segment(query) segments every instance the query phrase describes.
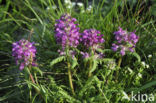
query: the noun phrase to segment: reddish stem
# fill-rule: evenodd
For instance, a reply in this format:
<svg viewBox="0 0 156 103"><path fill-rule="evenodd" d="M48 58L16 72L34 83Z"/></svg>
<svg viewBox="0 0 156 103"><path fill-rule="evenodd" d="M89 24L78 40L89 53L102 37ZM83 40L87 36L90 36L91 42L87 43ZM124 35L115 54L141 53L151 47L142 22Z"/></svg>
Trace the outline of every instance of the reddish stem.
<svg viewBox="0 0 156 103"><path fill-rule="evenodd" d="M31 73L30 76L30 77L33 83L35 84L35 81Z"/></svg>

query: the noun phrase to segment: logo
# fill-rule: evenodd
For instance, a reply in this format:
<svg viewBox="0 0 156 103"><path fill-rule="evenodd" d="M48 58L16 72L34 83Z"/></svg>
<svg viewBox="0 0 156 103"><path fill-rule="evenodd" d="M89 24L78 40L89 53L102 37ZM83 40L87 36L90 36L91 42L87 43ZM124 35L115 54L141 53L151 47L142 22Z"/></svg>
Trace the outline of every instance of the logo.
<svg viewBox="0 0 156 103"><path fill-rule="evenodd" d="M154 95L152 94L142 94L139 92L136 94L135 95L133 91L132 90L131 95L130 101L139 101L143 102L150 101L154 101L155 99L154 100Z"/></svg>

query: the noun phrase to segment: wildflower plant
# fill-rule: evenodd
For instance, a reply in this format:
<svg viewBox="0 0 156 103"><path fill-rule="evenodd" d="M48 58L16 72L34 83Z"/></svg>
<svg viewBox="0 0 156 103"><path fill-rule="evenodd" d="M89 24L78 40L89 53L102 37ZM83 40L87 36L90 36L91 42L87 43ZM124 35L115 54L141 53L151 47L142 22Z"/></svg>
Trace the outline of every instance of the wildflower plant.
<svg viewBox="0 0 156 103"><path fill-rule="evenodd" d="M83 44L88 50L88 52L81 52L81 53L83 56L83 58L90 58L89 61L89 66L90 64L88 77L92 76L91 75L91 71L92 73L91 68L92 68L94 63L92 63L96 61L95 60L102 57L104 55L101 53L97 53L97 52L96 50L100 48L101 48L100 44L104 43L103 35L99 33L101 32L95 29L86 29L88 30L83 30L85 31L81 34L81 38L80 40Z"/></svg>
<svg viewBox="0 0 156 103"><path fill-rule="evenodd" d="M119 30L115 32L114 31L116 41L114 41L116 42L112 44L112 50L116 52L117 51L119 51L121 56L124 56L126 53L127 52L134 52L135 50L136 42L137 44L139 37L134 33L136 32L129 32L125 30L124 30L120 27L119 26ZM120 67L122 59L122 57L120 57L118 64L118 67Z"/></svg>
<svg viewBox="0 0 156 103"><path fill-rule="evenodd" d="M65 56L65 58L67 61L68 75L69 79L69 83L73 94L75 94L74 91L74 89L72 81L72 76L71 69L73 69L77 63L77 61L75 57L76 52L72 49L77 47L79 43L79 36L80 36L78 24L74 23L76 22L76 19L71 17L69 14L65 14L61 16L59 20L56 20L55 29L55 36L57 43L61 45L61 50L58 50L58 51L62 56L61 58ZM50 64L52 65L54 61ZM57 57L56 61L58 59Z"/></svg>
<svg viewBox="0 0 156 103"><path fill-rule="evenodd" d="M114 32L116 42L115 40L115 43L112 44L112 48L111 49L115 52L120 52L120 55L118 61L118 65L119 69L122 61L122 55L123 57L126 53L127 52L132 52L132 54L135 50L136 42L137 44L139 37L134 33L136 32L128 32L127 30L123 30L120 26L119 29L119 30ZM116 78L117 80L118 76L119 71L117 71L116 74Z"/></svg>
<svg viewBox="0 0 156 103"><path fill-rule="evenodd" d="M30 94L29 93L30 97L30 100L32 100L31 95L32 94L31 87L29 84L29 79L31 80L33 84L37 84L36 83L38 84L38 81L36 76L36 72L41 72L40 73L42 76L42 72L38 69L40 68L37 68L36 57L36 47L33 45L36 43L32 42L32 43L27 40L23 39L20 40L12 44L13 48L12 49L12 55L15 59L17 65L19 65L19 69L21 70L26 69L24 70L28 73L24 73L24 74L26 78L25 78L28 83L28 86L30 90L29 92ZM35 89L38 94L40 92L36 89ZM35 78L34 80L33 73L35 77ZM34 70L35 72L33 72ZM27 78L28 77L30 78Z"/></svg>
<svg viewBox="0 0 156 103"><path fill-rule="evenodd" d="M33 0L14 0L14 2L11 0L0 0L0 7L3 12L1 13L0 18L2 18L0 23L1 27L0 36L0 58L1 56L0 64L1 68L0 85L0 102L19 103L82 103L80 102L89 103L104 103L102 102L111 103L126 103L133 102L130 97L144 93L150 93L152 94L156 92L155 86L156 58L155 47L156 42L155 33L156 31L155 18L151 12L155 10L152 8L154 0L133 0L136 2L131 2L132 0L81 0L39 0L41 1ZM13 40L22 37L26 37L28 32L31 32L27 40L21 40L14 43ZM148 102L149 100L145 98L142 100L136 97L134 103L135 101ZM123 27L128 27L128 29L116 28L117 24L122 24ZM12 55L10 57L10 43L13 43ZM39 43L39 45L33 43L29 40L33 40ZM127 31L135 28L138 32ZM9 62L14 58L15 63ZM39 72L39 66L43 71ZM70 14L74 15L73 19ZM23 41L26 45L22 45ZM94 26L94 29L89 28ZM134 90L134 93L129 93ZM126 98L122 99L123 95ZM138 35L139 37L139 44L138 41ZM71 13L69 14L63 14L65 13ZM134 94L138 92L140 94Z"/></svg>

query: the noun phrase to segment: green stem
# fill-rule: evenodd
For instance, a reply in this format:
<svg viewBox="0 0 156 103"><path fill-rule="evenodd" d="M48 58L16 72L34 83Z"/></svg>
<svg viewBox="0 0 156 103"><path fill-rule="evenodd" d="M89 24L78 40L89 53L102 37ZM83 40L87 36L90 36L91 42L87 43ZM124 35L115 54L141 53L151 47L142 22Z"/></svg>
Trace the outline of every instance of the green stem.
<svg viewBox="0 0 156 103"><path fill-rule="evenodd" d="M29 80L31 80L34 84L35 82L31 73L30 74L31 69L31 65L30 64L28 68L29 68L28 72L29 70ZM32 102L32 90L30 89L29 93L30 97L30 101ZM31 86L30 87L31 89Z"/></svg>
<svg viewBox="0 0 156 103"><path fill-rule="evenodd" d="M122 58L121 56L118 61L118 67L120 67L121 66Z"/></svg>
<svg viewBox="0 0 156 103"><path fill-rule="evenodd" d="M118 68L120 68L122 60L122 57L120 57L118 61ZM119 70L117 70L116 73L116 82L118 80Z"/></svg>
<svg viewBox="0 0 156 103"><path fill-rule="evenodd" d="M91 74L92 64L92 60L90 60L89 63L89 69L88 78L91 77L92 73Z"/></svg>
<svg viewBox="0 0 156 103"><path fill-rule="evenodd" d="M72 81L72 77L70 67L70 63L68 63L68 74L70 87L72 91L72 94L75 95L74 89Z"/></svg>
<svg viewBox="0 0 156 103"><path fill-rule="evenodd" d="M32 70L31 65L29 65L29 77L34 84L35 84L35 81L32 74L31 73L31 68Z"/></svg>
<svg viewBox="0 0 156 103"><path fill-rule="evenodd" d="M32 102L32 93L30 89L29 93L30 97L30 102Z"/></svg>
<svg viewBox="0 0 156 103"><path fill-rule="evenodd" d="M32 74L30 73L31 69L31 65L29 65L29 79L31 79L32 83L34 84L38 83L37 84L39 83L35 81ZM43 98L44 98L40 92L40 91L35 88L34 88L36 92L37 93ZM32 92L30 89L30 97L32 93ZM29 99L32 100L32 98ZM36 77L36 74L35 75ZM36 78L35 77L35 79L36 79Z"/></svg>
<svg viewBox="0 0 156 103"><path fill-rule="evenodd" d="M37 85L39 84L38 81L36 73L34 73L35 80Z"/></svg>
<svg viewBox="0 0 156 103"><path fill-rule="evenodd" d="M31 81L35 84L35 81L31 73L30 72L30 77Z"/></svg>

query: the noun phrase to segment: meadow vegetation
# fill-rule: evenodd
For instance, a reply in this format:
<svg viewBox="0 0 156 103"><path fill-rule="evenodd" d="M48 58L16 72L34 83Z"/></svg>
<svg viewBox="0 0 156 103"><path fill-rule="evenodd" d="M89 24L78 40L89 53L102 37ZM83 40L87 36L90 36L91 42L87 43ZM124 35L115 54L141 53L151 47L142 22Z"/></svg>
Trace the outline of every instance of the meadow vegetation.
<svg viewBox="0 0 156 103"><path fill-rule="evenodd" d="M131 91L135 94L153 94L156 102L156 31L156 1L154 0L83 0L76 2L68 0L0 0L0 103L131 103ZM121 38L126 38L125 36L120 36L117 40L119 31L125 32L123 34L129 35L127 38L132 38L129 40L126 39L123 43L116 42ZM19 51L23 48L26 48L31 51ZM20 65L21 59L24 64ZM28 54L22 54L23 52Z"/></svg>

